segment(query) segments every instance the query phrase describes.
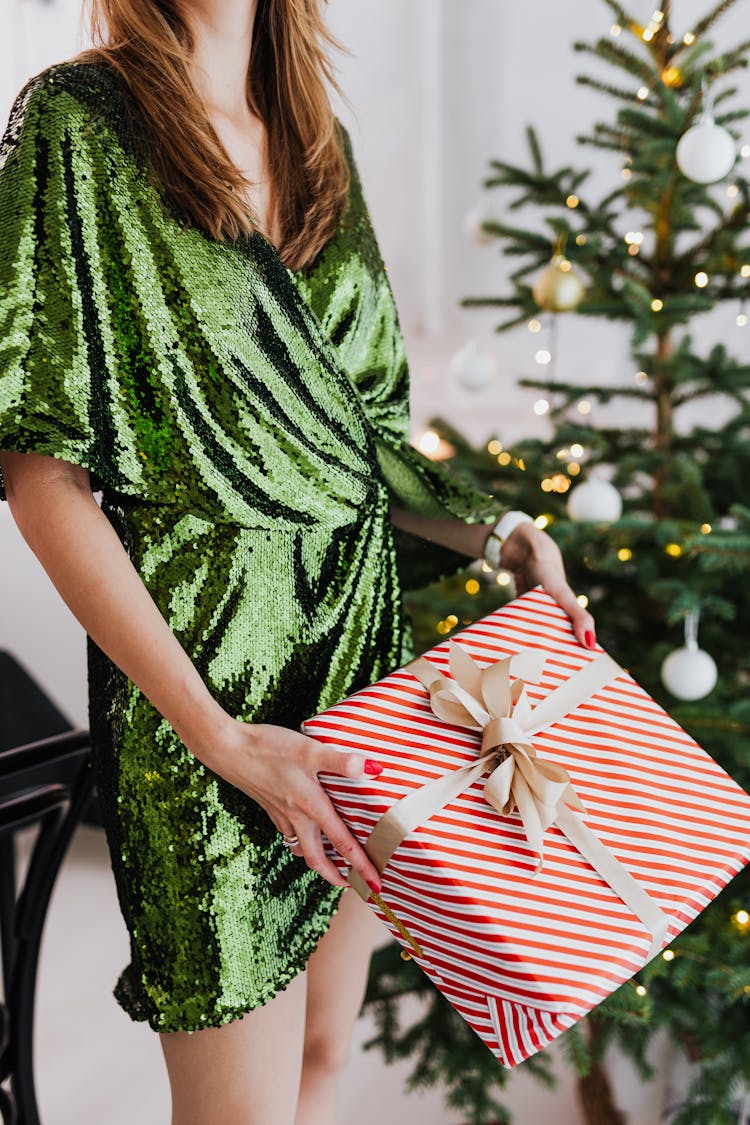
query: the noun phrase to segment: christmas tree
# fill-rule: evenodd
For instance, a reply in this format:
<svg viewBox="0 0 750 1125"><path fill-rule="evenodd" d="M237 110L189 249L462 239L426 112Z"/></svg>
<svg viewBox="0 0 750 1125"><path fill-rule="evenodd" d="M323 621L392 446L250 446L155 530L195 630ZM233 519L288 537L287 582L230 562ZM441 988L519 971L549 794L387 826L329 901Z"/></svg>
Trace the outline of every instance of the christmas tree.
<svg viewBox="0 0 750 1125"><path fill-rule="evenodd" d="M723 343L704 349L693 338L702 313L729 307L741 335L750 289L750 187L739 157L736 124L748 111L734 107L731 75L747 65L750 40L728 51L717 51L707 37L736 0L721 1L690 29L678 32L668 1L643 25L614 0L604 0L614 21L607 36L574 49L607 65L612 79L583 75L577 80L599 92L612 113L576 141L611 159L611 189L601 198L587 198L588 170L546 167L538 136L529 128L530 163L526 168L492 159L485 187L503 192L503 213L535 214L529 222L484 221L482 231L516 262L507 296L466 297L466 307L496 307L504 316L497 330L530 329L542 344L536 356L543 365L553 360L558 315L610 318L630 328L632 371L625 386L526 378L519 383L536 391L535 411L549 422L549 434L504 446L498 433L477 450L441 418L431 420L432 430L453 448L451 463L511 507L528 510L558 540L572 587L591 604L599 640L740 784L750 790L750 651L750 597L744 584L750 565L750 510L743 487L750 477L750 368ZM664 1119L675 1125L735 1123L750 1085L750 871L744 871L668 949L560 1040L578 1072L582 1104L589 1125L626 1121L614 1103L602 1055L614 1041L648 1078L647 1048L654 1033L663 1027L691 1065L692 1080ZM397 947L387 947L374 958L367 1001L380 1023L375 1043L391 1058L412 1058L414 1085L443 1083L449 1100L471 1125L509 1120L500 1100L506 1073L415 967L400 961ZM473 577L458 576L408 599L419 652L498 606L509 577L481 566ZM401 1000L408 995L422 1000L422 1017L402 1027ZM548 1081L548 1060L542 1054L523 1065Z"/></svg>

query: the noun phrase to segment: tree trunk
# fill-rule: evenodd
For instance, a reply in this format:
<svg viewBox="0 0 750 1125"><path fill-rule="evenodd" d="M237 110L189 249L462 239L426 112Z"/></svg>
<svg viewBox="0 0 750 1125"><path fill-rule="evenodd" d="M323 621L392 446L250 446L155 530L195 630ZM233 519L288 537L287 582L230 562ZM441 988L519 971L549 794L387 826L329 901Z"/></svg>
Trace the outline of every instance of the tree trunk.
<svg viewBox="0 0 750 1125"><path fill-rule="evenodd" d="M586 1125L627 1125L627 1119L624 1113L616 1106L609 1078L601 1062L594 1057L589 1073L578 1078L578 1093ZM593 1055L598 1033L595 1020L590 1016L587 1021L589 1045Z"/></svg>
<svg viewBox="0 0 750 1125"><path fill-rule="evenodd" d="M674 433L673 422L673 390L672 380L665 368L672 354L671 336L667 333L658 337L656 351L654 357L654 381L656 397L656 417L654 439L655 450L667 455L671 450ZM665 518L669 514L664 508L662 500L662 488L667 476L667 469L664 465L654 476L652 511L656 518Z"/></svg>

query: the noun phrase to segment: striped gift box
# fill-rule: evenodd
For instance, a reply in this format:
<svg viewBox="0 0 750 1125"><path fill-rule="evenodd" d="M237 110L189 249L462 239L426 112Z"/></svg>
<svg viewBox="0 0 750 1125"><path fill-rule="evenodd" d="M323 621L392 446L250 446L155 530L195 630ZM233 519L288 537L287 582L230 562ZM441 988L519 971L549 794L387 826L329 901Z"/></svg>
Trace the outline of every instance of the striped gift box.
<svg viewBox="0 0 750 1125"><path fill-rule="evenodd" d="M504 816L486 802L481 778L404 838L383 871L382 901L370 906L419 965L500 1060L510 1068L544 1047L640 969L654 952L651 933L554 823L544 833L544 864L539 872L517 810ZM612 680L560 720L532 737L538 757L565 768L586 811L580 816L667 917L658 948L672 940L750 860L750 798L625 671L617 667ZM439 719L430 706L429 692L406 666L304 722L303 732L344 751L358 750L383 760L386 768L378 779L351 780L327 773L320 778L342 818L363 845L386 810L427 782L477 759L480 733ZM597 656L577 644L567 614L539 587L431 649L424 657L449 679L449 644L462 646L480 669L521 650L540 649L547 657L540 682L526 686L532 707ZM347 873L345 860L329 851L341 871Z"/></svg>

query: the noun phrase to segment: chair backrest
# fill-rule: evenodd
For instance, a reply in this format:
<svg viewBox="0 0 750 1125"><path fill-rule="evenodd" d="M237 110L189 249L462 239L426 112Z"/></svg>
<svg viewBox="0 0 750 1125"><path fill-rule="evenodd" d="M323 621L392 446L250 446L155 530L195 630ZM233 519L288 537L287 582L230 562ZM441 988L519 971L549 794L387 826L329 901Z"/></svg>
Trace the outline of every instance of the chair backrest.
<svg viewBox="0 0 750 1125"><path fill-rule="evenodd" d="M30 673L9 650L0 649L0 752L21 745L73 729L73 724L57 707Z"/></svg>

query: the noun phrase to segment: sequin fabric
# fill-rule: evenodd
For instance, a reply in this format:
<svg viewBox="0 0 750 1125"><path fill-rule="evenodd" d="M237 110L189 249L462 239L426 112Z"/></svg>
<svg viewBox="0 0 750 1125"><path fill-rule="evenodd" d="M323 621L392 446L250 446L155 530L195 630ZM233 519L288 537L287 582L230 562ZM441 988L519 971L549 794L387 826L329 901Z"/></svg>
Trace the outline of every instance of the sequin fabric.
<svg viewBox="0 0 750 1125"><path fill-rule="evenodd" d="M463 568L470 559L393 528L388 504L439 517L487 522L497 517L497 502L409 445L409 375L396 308L345 129L341 134L353 174L350 196L336 233L312 265L293 272L262 234L222 243L187 225L165 200L141 150L137 113L122 84L106 65L64 62L31 79L16 99L0 149L0 448L47 454L87 467L105 513L157 605L216 699L236 719L298 728L303 720L414 656L401 591ZM163 1032L218 1026L267 1001L301 970L329 924L341 894L285 848L264 809L193 757L153 705L89 637L87 641L92 757L119 902L130 937L130 961L113 987L116 1000L132 1018Z"/></svg>

